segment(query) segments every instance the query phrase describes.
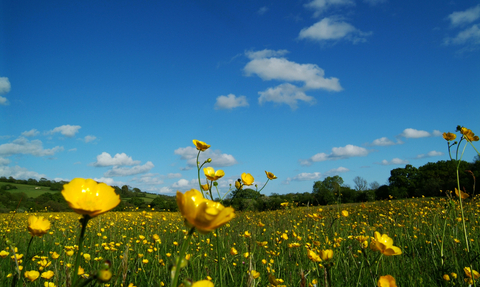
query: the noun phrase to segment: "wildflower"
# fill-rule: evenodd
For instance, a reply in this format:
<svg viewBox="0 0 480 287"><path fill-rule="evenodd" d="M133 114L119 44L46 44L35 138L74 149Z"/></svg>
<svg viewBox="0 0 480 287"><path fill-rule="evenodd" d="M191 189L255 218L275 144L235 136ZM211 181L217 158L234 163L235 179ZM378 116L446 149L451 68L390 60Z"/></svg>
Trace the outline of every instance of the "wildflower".
<svg viewBox="0 0 480 287"><path fill-rule="evenodd" d="M27 225L28 230L31 235L31 236L35 236L42 237L50 228L50 221L42 216L36 217L38 216L32 215L28 217L28 227Z"/></svg>
<svg viewBox="0 0 480 287"><path fill-rule="evenodd" d="M452 141L456 139L456 134L448 132L449 133L445 133L444 131L443 136L443 138L448 141Z"/></svg>
<svg viewBox="0 0 480 287"><path fill-rule="evenodd" d="M284 202L280 204L282 207L287 207L289 203L288 202Z"/></svg>
<svg viewBox="0 0 480 287"><path fill-rule="evenodd" d="M386 275L384 276L380 276L380 277L377 284L378 287L397 287L396 283L395 278L390 275Z"/></svg>
<svg viewBox="0 0 480 287"><path fill-rule="evenodd" d="M31 271L26 271L24 274L26 278L32 282L39 278L40 274L38 271L33 270Z"/></svg>
<svg viewBox="0 0 480 287"><path fill-rule="evenodd" d="M211 281L207 280L203 280L195 282L190 286L193 287L214 287L214 285Z"/></svg>
<svg viewBox="0 0 480 287"><path fill-rule="evenodd" d="M387 256L395 255L399 255L403 253L402 252L401 249L395 246L393 246L393 239L392 239L386 234L381 235L379 232L375 232L375 240L372 240L371 247L373 250L378 251Z"/></svg>
<svg viewBox="0 0 480 287"><path fill-rule="evenodd" d="M51 256L53 260L54 259L58 259L60 255L56 252L53 252Z"/></svg>
<svg viewBox="0 0 480 287"><path fill-rule="evenodd" d="M86 261L90 261L91 259L91 258L90 254L85 253L84 255L83 253L83 256Z"/></svg>
<svg viewBox="0 0 480 287"><path fill-rule="evenodd" d="M341 211L342 216L347 217L348 217L349 214L348 211L344 210Z"/></svg>
<svg viewBox="0 0 480 287"><path fill-rule="evenodd" d="M288 235L285 233L283 233L281 237L283 238L281 239L288 240Z"/></svg>
<svg viewBox="0 0 480 287"><path fill-rule="evenodd" d="M208 150L207 149L211 146L205 143L206 142L199 141L195 139L194 138L193 142L197 149L197 150L202 151Z"/></svg>
<svg viewBox="0 0 480 287"><path fill-rule="evenodd" d="M472 279L472 274L473 272L473 276L475 280L479 278L480 278L480 273L479 273L475 270L474 269L472 273L470 267L465 267L464 270L465 273L468 278Z"/></svg>
<svg viewBox="0 0 480 287"><path fill-rule="evenodd" d="M229 222L234 216L234 209L230 207L225 208L222 204L203 198L202 194L197 189L191 189L183 194L177 190L176 196L177 204L183 216L188 224L197 228L201 233L207 233Z"/></svg>
<svg viewBox="0 0 480 287"><path fill-rule="evenodd" d="M252 234L248 231L245 231L244 233L244 237L249 238L251 235Z"/></svg>
<svg viewBox="0 0 480 287"><path fill-rule="evenodd" d="M251 276L255 279L259 278L260 277L260 273L255 270L251 270L250 273Z"/></svg>
<svg viewBox="0 0 480 287"><path fill-rule="evenodd" d="M446 281L450 281L450 278L448 274L444 274L442 278Z"/></svg>
<svg viewBox="0 0 480 287"><path fill-rule="evenodd" d="M459 197L461 196L462 199L465 199L469 197L470 196L466 193L461 191L460 192L456 189L458 188L455 188L455 194Z"/></svg>
<svg viewBox="0 0 480 287"><path fill-rule="evenodd" d="M469 142L475 141L479 141L479 137L474 134L471 130L464 127L460 127L458 126L457 128L466 140L471 141Z"/></svg>
<svg viewBox="0 0 480 287"><path fill-rule="evenodd" d="M201 186L202 190L207 191L209 190L209 186L208 183L206 184L202 184Z"/></svg>
<svg viewBox="0 0 480 287"><path fill-rule="evenodd" d="M242 173L241 177L243 184L248 186L252 185L254 181L254 177L250 174L248 173Z"/></svg>
<svg viewBox="0 0 480 287"><path fill-rule="evenodd" d="M268 179L272 180L277 178L273 173L265 171L266 175Z"/></svg>
<svg viewBox="0 0 480 287"><path fill-rule="evenodd" d="M75 178L69 183L64 185L62 192L62 194L69 205L75 212L83 215L87 215L91 217L94 217L104 213L116 207L120 202L120 197L115 192L113 188L103 183L98 183L91 179Z"/></svg>
<svg viewBox="0 0 480 287"><path fill-rule="evenodd" d="M247 252L243 254L244 259L245 258L248 258L249 256L249 252Z"/></svg>
<svg viewBox="0 0 480 287"><path fill-rule="evenodd" d="M103 269L99 271L97 278L100 282L105 283L109 281L110 280L112 276L112 272L108 269Z"/></svg>
<svg viewBox="0 0 480 287"><path fill-rule="evenodd" d="M320 252L320 255L321 259L325 261L333 258L333 250L329 249L325 250L321 250Z"/></svg>
<svg viewBox="0 0 480 287"><path fill-rule="evenodd" d="M322 261L321 257L317 255L314 251L310 250L309 249L307 255L309 259L315 262L320 262Z"/></svg>
<svg viewBox="0 0 480 287"><path fill-rule="evenodd" d="M50 271L43 272L41 275L41 277L47 280L51 279L54 275L54 272L50 270Z"/></svg>
<svg viewBox="0 0 480 287"><path fill-rule="evenodd" d="M225 175L224 171L222 170L217 170L215 173L215 170L211 167L207 167L205 168L204 169L204 173L207 178L208 179L214 181L218 180L219 179Z"/></svg>
<svg viewBox="0 0 480 287"><path fill-rule="evenodd" d="M1 251L0 252L0 257L3 258L7 257L9 254L10 253L4 250L3 250Z"/></svg>

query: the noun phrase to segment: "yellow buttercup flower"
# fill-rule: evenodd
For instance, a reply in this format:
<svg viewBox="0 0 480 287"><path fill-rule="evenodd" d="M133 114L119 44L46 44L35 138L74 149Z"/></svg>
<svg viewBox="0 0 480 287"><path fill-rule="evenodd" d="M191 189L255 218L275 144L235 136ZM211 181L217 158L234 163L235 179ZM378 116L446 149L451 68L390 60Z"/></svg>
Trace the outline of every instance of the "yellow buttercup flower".
<svg viewBox="0 0 480 287"><path fill-rule="evenodd" d="M255 270L251 270L250 273L251 276L255 279L259 278L260 277L260 273Z"/></svg>
<svg viewBox="0 0 480 287"><path fill-rule="evenodd" d="M36 217L38 216L32 215L28 217L28 227L27 225L28 230L31 235L31 236L35 236L42 237L50 228L50 221L42 216Z"/></svg>
<svg viewBox="0 0 480 287"><path fill-rule="evenodd" d="M108 269L103 269L99 271L97 278L100 282L105 283L109 281L110 280L112 276L112 272Z"/></svg>
<svg viewBox="0 0 480 287"><path fill-rule="evenodd" d="M208 179L214 181L218 180L219 179L225 175L224 171L223 170L219 170L215 171L212 167L208 167L204 168L204 173L207 178Z"/></svg>
<svg viewBox="0 0 480 287"><path fill-rule="evenodd" d="M380 277L377 284L378 287L397 287L396 282L394 277L390 275L386 275L384 276L380 276Z"/></svg>
<svg viewBox="0 0 480 287"><path fill-rule="evenodd" d="M341 213L344 217L348 217L349 214L348 211L344 210L342 210Z"/></svg>
<svg viewBox="0 0 480 287"><path fill-rule="evenodd" d="M386 234L381 235L379 232L375 232L375 240L372 240L371 247L374 250L379 251L383 254L387 256L395 255L399 255L402 254L402 250L399 248L395 246L393 246L393 239L392 239Z"/></svg>
<svg viewBox="0 0 480 287"><path fill-rule="evenodd" d="M26 271L24 274L26 278L32 282L39 278L40 274L38 271L33 270L31 271Z"/></svg>
<svg viewBox="0 0 480 287"><path fill-rule="evenodd" d="M238 252L233 246L230 250L230 254L233 256L238 254Z"/></svg>
<svg viewBox="0 0 480 287"><path fill-rule="evenodd" d="M193 287L214 287L214 285L211 281L207 280L203 280L195 282L190 286Z"/></svg>
<svg viewBox="0 0 480 287"><path fill-rule="evenodd" d="M452 141L456 139L456 134L448 132L449 133L445 133L444 131L443 136L443 138L448 141Z"/></svg>
<svg viewBox="0 0 480 287"><path fill-rule="evenodd" d="M62 194L69 205L75 212L83 215L87 215L91 217L94 217L109 211L117 206L120 202L120 196L116 194L113 188L104 183L98 183L92 179L75 178L69 183L64 185L62 192Z"/></svg>
<svg viewBox="0 0 480 287"><path fill-rule="evenodd" d="M197 189L191 189L184 194L178 191L176 195L177 204L183 217L184 217L189 225L197 228L201 233L207 233L229 222L234 216L234 209L230 207L225 207L220 203L203 198L202 194Z"/></svg>
<svg viewBox="0 0 480 287"><path fill-rule="evenodd" d="M207 184L203 184L201 185L202 189L202 190L207 191L209 190L209 185Z"/></svg>
<svg viewBox="0 0 480 287"><path fill-rule="evenodd" d="M248 173L242 173L241 177L243 184L248 186L252 185L254 181L254 177L250 174Z"/></svg>
<svg viewBox="0 0 480 287"><path fill-rule="evenodd" d="M307 255L309 259L315 262L320 262L322 261L321 257L317 255L314 251L310 250L309 249Z"/></svg>
<svg viewBox="0 0 480 287"><path fill-rule="evenodd" d="M455 188L455 194L459 197L461 196L462 199L465 199L469 197L470 196L466 193L461 191L460 192L456 189L458 188Z"/></svg>
<svg viewBox="0 0 480 287"><path fill-rule="evenodd" d="M50 270L50 271L43 272L41 275L41 277L47 280L51 279L54 275L54 272Z"/></svg>
<svg viewBox="0 0 480 287"><path fill-rule="evenodd" d="M9 254L10 253L4 250L3 250L1 251L0 252L0 257L3 258L7 257Z"/></svg>
<svg viewBox="0 0 480 287"><path fill-rule="evenodd" d="M320 253L320 258L325 261L333 258L333 250L329 249L325 250L321 250Z"/></svg>
<svg viewBox="0 0 480 287"><path fill-rule="evenodd" d="M480 278L480 273L475 270L472 271L474 272L471 272L471 271L470 267L465 267L464 270L465 273L468 278L472 278L472 274L473 273L473 279L475 279L475 280Z"/></svg>
<svg viewBox="0 0 480 287"><path fill-rule="evenodd" d="M204 151L206 150L211 146L205 143L206 142L199 141L195 139L194 138L193 142L197 149L197 150Z"/></svg>
<svg viewBox="0 0 480 287"><path fill-rule="evenodd" d="M265 172L268 179L272 180L277 178L273 173L266 171Z"/></svg>
<svg viewBox="0 0 480 287"><path fill-rule="evenodd" d="M472 141L479 141L479 137L474 134L470 129L463 127L457 127L457 128L464 137L466 139L471 142Z"/></svg>

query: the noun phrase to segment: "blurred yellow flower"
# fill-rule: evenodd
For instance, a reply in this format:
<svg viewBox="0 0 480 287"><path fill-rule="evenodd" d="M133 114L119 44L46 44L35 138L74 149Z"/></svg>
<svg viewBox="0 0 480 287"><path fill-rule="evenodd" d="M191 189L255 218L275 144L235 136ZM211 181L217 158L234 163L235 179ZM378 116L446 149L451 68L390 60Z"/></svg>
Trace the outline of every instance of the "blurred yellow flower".
<svg viewBox="0 0 480 287"><path fill-rule="evenodd" d="M203 280L195 282L190 286L193 287L214 287L214 285L211 281L207 280Z"/></svg>
<svg viewBox="0 0 480 287"><path fill-rule="evenodd" d="M36 217L38 216L32 215L28 217L28 227L27 225L28 230L31 235L32 236L36 236L41 237L45 234L47 233L50 228L50 221L42 216Z"/></svg>
<svg viewBox="0 0 480 287"><path fill-rule="evenodd" d="M0 252L0 257L3 258L7 257L9 254L10 253L4 250L3 250L1 251Z"/></svg>
<svg viewBox="0 0 480 287"><path fill-rule="evenodd" d="M225 175L224 171L223 170L219 170L215 171L212 167L208 167L204 168L204 173L207 178L208 179L214 181L218 180L219 179Z"/></svg>
<svg viewBox="0 0 480 287"><path fill-rule="evenodd" d="M283 202L279 204L283 207L287 207L289 203L287 202Z"/></svg>
<svg viewBox="0 0 480 287"><path fill-rule="evenodd" d="M201 186L202 190L207 191L209 190L209 185L207 184L202 184Z"/></svg>
<svg viewBox="0 0 480 287"><path fill-rule="evenodd" d="M217 202L205 199L199 191L195 189L191 189L184 194L178 191L176 195L177 204L183 217L184 217L189 225L198 228L196 229L203 233L207 233L229 222L234 216L234 209L230 207L225 207L221 204Z"/></svg>
<svg viewBox="0 0 480 287"><path fill-rule="evenodd" d="M58 259L60 255L56 252L53 252L51 256L53 260L54 259Z"/></svg>
<svg viewBox="0 0 480 287"><path fill-rule="evenodd" d="M50 270L50 271L43 272L41 275L41 277L47 280L51 279L54 275L54 272Z"/></svg>
<svg viewBox="0 0 480 287"><path fill-rule="evenodd" d="M206 150L211 146L205 143L206 142L199 141L195 139L194 138L193 142L197 149L197 150L204 151Z"/></svg>
<svg viewBox="0 0 480 287"><path fill-rule="evenodd" d="M277 178L273 173L266 171L265 172L268 179L272 180Z"/></svg>
<svg viewBox="0 0 480 287"><path fill-rule="evenodd" d="M248 186L252 185L254 181L254 177L250 174L248 173L242 173L241 177L243 184Z"/></svg>
<svg viewBox="0 0 480 287"><path fill-rule="evenodd" d="M283 233L281 237L283 238L281 239L288 240L288 235L285 233Z"/></svg>
<svg viewBox="0 0 480 287"><path fill-rule="evenodd" d="M255 279L259 278L260 277L260 273L255 270L251 270L250 273L251 276Z"/></svg>
<svg viewBox="0 0 480 287"><path fill-rule="evenodd" d="M447 274L445 274L441 277L446 281L450 281L450 276Z"/></svg>
<svg viewBox="0 0 480 287"><path fill-rule="evenodd" d="M344 217L348 217L349 214L348 211L344 210L342 210L341 213Z"/></svg>
<svg viewBox="0 0 480 287"><path fill-rule="evenodd" d="M309 249L307 255L309 259L315 262L321 262L322 260L314 251L310 250Z"/></svg>
<svg viewBox="0 0 480 287"><path fill-rule="evenodd" d="M455 189L455 194L459 197L461 196L462 199L465 199L469 197L469 195L467 193L460 191L460 194L459 192L456 187Z"/></svg>
<svg viewBox="0 0 480 287"><path fill-rule="evenodd" d="M333 250L329 249L325 250L321 250L320 253L320 258L325 261L333 258Z"/></svg>
<svg viewBox="0 0 480 287"><path fill-rule="evenodd" d="M75 212L83 215L87 215L91 217L94 217L109 211L117 206L120 202L120 196L116 194L113 188L104 183L98 183L92 179L75 178L69 183L64 185L62 192L62 194L69 205Z"/></svg>
<svg viewBox="0 0 480 287"><path fill-rule="evenodd" d="M32 282L39 278L40 274L38 271L33 270L31 271L25 271L24 275L25 275L26 278Z"/></svg>
<svg viewBox="0 0 480 287"><path fill-rule="evenodd" d="M472 278L472 273L473 273L473 279L475 279L475 280L479 278L480 278L480 273L475 270L473 270L473 272L471 272L471 268L469 267L465 267L464 270L465 273L468 278Z"/></svg>
<svg viewBox="0 0 480 287"><path fill-rule="evenodd" d="M399 255L403 253L402 252L401 249L395 246L393 246L393 239L392 239L386 234L381 235L379 232L375 232L375 240L372 240L371 247L374 250L379 251L383 254L387 256L395 255Z"/></svg>
<svg viewBox="0 0 480 287"><path fill-rule="evenodd" d="M390 275L386 275L384 276L380 276L380 277L377 284L378 287L397 287L396 282L394 277Z"/></svg>
<svg viewBox="0 0 480 287"><path fill-rule="evenodd" d="M451 141L456 139L456 134L448 132L449 133L445 133L444 131L443 136L443 138L448 141Z"/></svg>
<svg viewBox="0 0 480 287"><path fill-rule="evenodd" d="M461 134L465 137L464 138L471 142L472 141L479 141L479 137L474 134L471 130L464 127L461 127L460 130ZM458 126L457 129L458 131Z"/></svg>
<svg viewBox="0 0 480 287"><path fill-rule="evenodd" d="M108 282L111 278L112 276L112 272L108 269L104 269L100 270L97 277L100 282L104 283Z"/></svg>
<svg viewBox="0 0 480 287"><path fill-rule="evenodd" d="M90 261L91 259L91 255L86 253L84 254L83 255L83 256L86 261Z"/></svg>
<svg viewBox="0 0 480 287"><path fill-rule="evenodd" d="M230 254L233 256L238 254L238 252L233 246L230 250Z"/></svg>

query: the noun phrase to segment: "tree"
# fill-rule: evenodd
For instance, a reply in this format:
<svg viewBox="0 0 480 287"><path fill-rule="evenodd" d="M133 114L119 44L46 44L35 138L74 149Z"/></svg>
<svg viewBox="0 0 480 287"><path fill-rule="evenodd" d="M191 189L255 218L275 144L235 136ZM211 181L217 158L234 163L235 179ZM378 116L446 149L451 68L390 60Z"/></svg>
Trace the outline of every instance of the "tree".
<svg viewBox="0 0 480 287"><path fill-rule="evenodd" d="M365 191L367 188L367 181L363 178L359 176L356 176L353 180L355 184L355 190L358 191Z"/></svg>
<svg viewBox="0 0 480 287"><path fill-rule="evenodd" d="M336 175L335 176L326 178L322 181L318 181L314 182L313 189L312 193L315 195L315 198L320 205L325 205L329 204L334 203L339 194L343 180L340 176Z"/></svg>
<svg viewBox="0 0 480 287"><path fill-rule="evenodd" d="M372 182L369 184L370 189L373 190L377 190L380 186L380 184L376 181Z"/></svg>
<svg viewBox="0 0 480 287"><path fill-rule="evenodd" d="M418 169L410 165L406 165L405 168L397 168L390 171L391 175L389 178L390 187L390 191L396 195L392 194L392 195L398 198L403 198L409 196L414 196L417 187L418 173Z"/></svg>

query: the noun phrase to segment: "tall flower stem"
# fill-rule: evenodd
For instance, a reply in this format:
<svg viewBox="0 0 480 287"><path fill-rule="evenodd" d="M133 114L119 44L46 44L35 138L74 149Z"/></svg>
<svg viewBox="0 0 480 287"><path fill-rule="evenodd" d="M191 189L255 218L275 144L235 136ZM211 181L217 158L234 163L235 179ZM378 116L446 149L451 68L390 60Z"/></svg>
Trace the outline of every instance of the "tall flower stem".
<svg viewBox="0 0 480 287"><path fill-rule="evenodd" d="M88 215L82 215L84 216L80 219L81 227L82 225L81 230L78 242L78 249L77 253L74 267L73 271L73 275L72 286L76 286L76 285L78 278L78 270L80 262L80 259L83 248L83 243L85 235L86 228L88 224L88 221L92 218Z"/></svg>
<svg viewBox="0 0 480 287"><path fill-rule="evenodd" d="M183 261L185 257L185 253L186 249L195 230L195 227L192 227L189 231L186 238L182 244L181 249L179 255L176 259L175 262L175 266L172 268L175 268L174 277L172 281L172 287L178 287L178 280L182 262Z"/></svg>

